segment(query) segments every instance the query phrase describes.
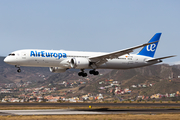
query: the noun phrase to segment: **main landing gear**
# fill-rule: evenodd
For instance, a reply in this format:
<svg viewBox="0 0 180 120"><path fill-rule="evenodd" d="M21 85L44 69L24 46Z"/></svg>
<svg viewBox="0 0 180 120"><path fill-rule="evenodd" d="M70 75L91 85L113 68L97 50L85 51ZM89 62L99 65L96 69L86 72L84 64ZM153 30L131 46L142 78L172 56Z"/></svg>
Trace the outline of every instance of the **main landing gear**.
<svg viewBox="0 0 180 120"><path fill-rule="evenodd" d="M78 73L79 76L86 77L87 75L88 74L84 72L84 69L81 69L81 72Z"/></svg>
<svg viewBox="0 0 180 120"><path fill-rule="evenodd" d="M84 69L81 69L81 72L78 73L79 76L86 77L87 75L88 74L84 72ZM95 70L91 70L90 69L89 74L98 75L99 75L99 72L94 69Z"/></svg>
<svg viewBox="0 0 180 120"><path fill-rule="evenodd" d="M20 66L15 65L16 68L18 68L17 72L20 73L21 71Z"/></svg>
<svg viewBox="0 0 180 120"><path fill-rule="evenodd" d="M89 74L98 75L99 75L99 72L97 71L95 71L95 68L94 70L90 70L89 73Z"/></svg>

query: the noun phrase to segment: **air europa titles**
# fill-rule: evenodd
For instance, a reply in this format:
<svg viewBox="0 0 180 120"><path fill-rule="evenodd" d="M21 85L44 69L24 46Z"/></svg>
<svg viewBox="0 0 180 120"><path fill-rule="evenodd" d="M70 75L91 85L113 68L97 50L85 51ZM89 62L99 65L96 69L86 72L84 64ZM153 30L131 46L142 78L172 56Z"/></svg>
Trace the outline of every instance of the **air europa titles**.
<svg viewBox="0 0 180 120"><path fill-rule="evenodd" d="M66 53L58 53L54 52L53 54L53 52L49 52L41 51L40 52L36 51L31 51L30 53L30 57L52 57L60 59L61 58L67 58Z"/></svg>

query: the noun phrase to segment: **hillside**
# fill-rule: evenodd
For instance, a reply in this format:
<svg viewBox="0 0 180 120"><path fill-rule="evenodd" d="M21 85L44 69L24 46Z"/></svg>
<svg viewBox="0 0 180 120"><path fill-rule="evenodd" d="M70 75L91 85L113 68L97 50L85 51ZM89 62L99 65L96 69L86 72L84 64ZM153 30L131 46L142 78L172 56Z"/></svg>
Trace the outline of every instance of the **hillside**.
<svg viewBox="0 0 180 120"><path fill-rule="evenodd" d="M52 75L54 74L50 72L48 68L31 67L21 67L22 72L21 73L17 73L17 67L16 69L13 65L9 65L3 62L4 58L5 57L0 57L0 83L2 84L4 83L17 82L21 80L24 81L41 81L48 78L51 74Z"/></svg>
<svg viewBox="0 0 180 120"><path fill-rule="evenodd" d="M162 94L175 92L180 90L179 88L180 84L180 79L177 77L180 76L180 70L175 66L171 66L164 64L160 64L162 65L155 65L141 68L125 70L113 70L108 73L104 75L92 78L91 77L91 82L89 82L80 90L76 93L76 95L80 95L83 93L92 93L96 94L100 92L102 93L106 93L105 91L99 90L99 87L103 87L107 85L105 84L101 84L100 86L99 82L107 80L112 79L121 83L121 89L128 88L132 89L132 95L136 95L138 93L141 95L150 95L158 93L160 93ZM144 84L146 85L153 84L153 86L144 88L143 87L139 88L131 88L132 85L142 85ZM50 79L53 77L51 76L49 79Z"/></svg>
<svg viewBox="0 0 180 120"><path fill-rule="evenodd" d="M21 67L21 73L17 73L17 68L16 68L12 65L11 65L4 63L4 57L0 57L0 81L1 85L2 83L19 82L20 80L25 81L43 81L38 83L41 83L38 85L46 85L53 82L55 83L60 81L67 80L73 80L82 79L82 77L80 77L77 75L80 70L72 69L65 71L67 72L61 73L51 73L47 67L46 68L40 67ZM103 74L108 72L112 70L100 70ZM95 76L90 76L93 77Z"/></svg>
<svg viewBox="0 0 180 120"><path fill-rule="evenodd" d="M48 68L28 67L21 67L22 71L20 74L15 71L18 69L11 65L9 65L3 62L4 57L0 57L0 84L15 82L24 81L30 81L35 82L32 87L38 86L40 87L42 86L57 87L59 90L66 89L72 90L72 88L76 88L76 92L70 93L66 96L78 96L89 93L96 94L101 93L106 94L110 94L106 91L110 91L110 89L102 90L98 88L103 87L104 87L111 84L105 81L111 80L116 81L121 84L120 85L121 89L123 89L128 88L132 90L132 96L134 96L138 94L143 95L150 95L158 93L164 94L168 93L172 93L178 91L180 91L179 87L180 85L180 66L178 65L174 65L172 66L165 64L154 65L140 68L125 70L99 70L99 71L101 75L96 76L92 75L88 75L88 77L82 78L84 77L80 77L76 74L80 71L78 70L67 70L66 72L62 73L57 73L55 74L50 72ZM60 85L64 80L68 83L73 83L73 86L66 87L61 85L60 87ZM133 85L145 85L148 87L140 87L134 88L130 87ZM84 82L86 84L80 84L80 82ZM99 84L99 82L103 82L103 84ZM152 84L151 88L149 85ZM112 87L111 89L116 89Z"/></svg>

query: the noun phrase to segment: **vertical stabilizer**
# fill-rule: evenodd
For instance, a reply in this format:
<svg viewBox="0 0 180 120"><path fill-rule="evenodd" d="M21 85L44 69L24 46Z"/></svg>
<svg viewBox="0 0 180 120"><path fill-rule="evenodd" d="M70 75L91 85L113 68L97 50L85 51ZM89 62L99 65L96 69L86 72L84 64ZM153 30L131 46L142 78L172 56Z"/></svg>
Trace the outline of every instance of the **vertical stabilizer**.
<svg viewBox="0 0 180 120"><path fill-rule="evenodd" d="M148 45L143 48L142 49L138 54L139 55L147 56L150 57L154 57L154 55L156 51L158 44L161 34L162 33L156 33L151 39L148 43L158 41L158 42Z"/></svg>

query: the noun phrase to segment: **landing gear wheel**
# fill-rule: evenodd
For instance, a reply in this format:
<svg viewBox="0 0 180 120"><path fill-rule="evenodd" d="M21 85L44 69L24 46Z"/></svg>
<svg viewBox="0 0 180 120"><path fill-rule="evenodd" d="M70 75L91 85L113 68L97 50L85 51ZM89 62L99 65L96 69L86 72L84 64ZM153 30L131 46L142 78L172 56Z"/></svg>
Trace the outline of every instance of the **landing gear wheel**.
<svg viewBox="0 0 180 120"><path fill-rule="evenodd" d="M90 74L94 74L94 70L90 70L89 73Z"/></svg>
<svg viewBox="0 0 180 120"><path fill-rule="evenodd" d="M88 74L84 72L84 69L81 69L81 72L78 73L79 76L86 77L87 75Z"/></svg>
<svg viewBox="0 0 180 120"><path fill-rule="evenodd" d="M79 76L83 76L83 72L79 72L78 74Z"/></svg>
<svg viewBox="0 0 180 120"><path fill-rule="evenodd" d="M82 77L86 77L87 75L87 73L83 73Z"/></svg>
<svg viewBox="0 0 180 120"><path fill-rule="evenodd" d="M99 72L94 70L90 70L89 73L95 75L99 75Z"/></svg>
<svg viewBox="0 0 180 120"><path fill-rule="evenodd" d="M97 71L95 71L94 75L99 75L99 72Z"/></svg>
<svg viewBox="0 0 180 120"><path fill-rule="evenodd" d="M18 69L17 72L20 73L21 71L21 69Z"/></svg>
<svg viewBox="0 0 180 120"><path fill-rule="evenodd" d="M17 72L20 73L21 71L20 66L19 65L15 65L16 68L18 68Z"/></svg>

